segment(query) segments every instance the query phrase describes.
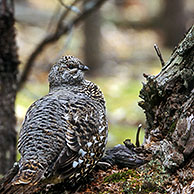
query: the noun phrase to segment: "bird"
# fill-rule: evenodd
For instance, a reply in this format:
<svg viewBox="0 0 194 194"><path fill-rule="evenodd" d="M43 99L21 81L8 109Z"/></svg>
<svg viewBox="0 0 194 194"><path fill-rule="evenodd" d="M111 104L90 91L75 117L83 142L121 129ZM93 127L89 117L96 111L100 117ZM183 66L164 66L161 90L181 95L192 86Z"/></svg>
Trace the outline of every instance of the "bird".
<svg viewBox="0 0 194 194"><path fill-rule="evenodd" d="M18 148L21 158L15 165L15 169L8 177L1 186L0 193L12 194L15 193L34 193L38 191L38 185L42 182L49 184L53 184L64 183L65 186L76 184L81 179L89 174L104 154L108 136L108 125L104 95L98 86L92 82L85 79L84 74L89 68L79 59L71 55L67 55L60 58L52 67L48 76L49 88L48 94L34 102L28 109L19 134L18 144Z"/></svg>

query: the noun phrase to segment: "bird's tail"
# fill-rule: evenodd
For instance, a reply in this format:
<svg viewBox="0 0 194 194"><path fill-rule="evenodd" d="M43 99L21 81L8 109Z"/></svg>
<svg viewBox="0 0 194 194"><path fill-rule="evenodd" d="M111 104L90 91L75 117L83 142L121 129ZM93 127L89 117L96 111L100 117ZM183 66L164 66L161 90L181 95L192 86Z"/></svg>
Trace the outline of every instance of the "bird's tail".
<svg viewBox="0 0 194 194"><path fill-rule="evenodd" d="M26 161L19 169L19 165L18 164L13 166L13 167L2 180L0 184L0 194L29 194L37 192L40 190L39 184L38 184L43 176L44 172L43 166L39 163L35 161Z"/></svg>
<svg viewBox="0 0 194 194"><path fill-rule="evenodd" d="M6 193L9 189L9 187L12 185L10 184L12 180L17 174L19 170L19 165L18 163L14 163L13 167L9 170L5 176L0 180L0 194Z"/></svg>

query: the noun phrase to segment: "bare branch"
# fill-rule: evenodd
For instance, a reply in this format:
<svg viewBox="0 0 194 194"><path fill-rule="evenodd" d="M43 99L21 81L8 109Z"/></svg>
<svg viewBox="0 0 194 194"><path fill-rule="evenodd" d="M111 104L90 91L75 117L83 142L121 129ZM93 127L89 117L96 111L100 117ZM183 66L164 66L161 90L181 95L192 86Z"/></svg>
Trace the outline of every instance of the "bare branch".
<svg viewBox="0 0 194 194"><path fill-rule="evenodd" d="M163 59L162 55L158 46L156 45L158 44L154 44L154 48L156 52L158 57L159 57L162 67L166 66L165 65L165 63Z"/></svg>
<svg viewBox="0 0 194 194"><path fill-rule="evenodd" d="M56 26L56 31L59 30L59 29L61 26L65 18L67 17L71 10L69 9L65 9L67 10L63 12ZM74 0L74 1L71 5L71 6L75 6L80 0Z"/></svg>
<svg viewBox="0 0 194 194"><path fill-rule="evenodd" d="M59 21L55 32L53 33L48 34L38 45L32 53L28 59L25 67L18 82L18 86L17 91L21 89L28 76L33 65L38 56L41 54L46 47L47 46L55 42L60 39L61 36L69 32L72 28L73 27L78 25L89 15L94 11L101 7L102 4L105 3L106 0L97 0L96 3L92 4L94 5L89 7L85 8L82 13L77 16L67 24L63 24L62 19ZM70 9L67 9L63 16L63 19L68 14L68 10ZM74 3L76 2L78 1L74 1Z"/></svg>
<svg viewBox="0 0 194 194"><path fill-rule="evenodd" d="M139 124L137 131L136 138L136 147L139 147L140 145L139 141L139 137L140 131L142 127L142 124Z"/></svg>
<svg viewBox="0 0 194 194"><path fill-rule="evenodd" d="M78 14L82 13L81 12L78 8L72 5L70 5L70 6L65 4L63 1L64 0L59 0L60 4L66 8Z"/></svg>

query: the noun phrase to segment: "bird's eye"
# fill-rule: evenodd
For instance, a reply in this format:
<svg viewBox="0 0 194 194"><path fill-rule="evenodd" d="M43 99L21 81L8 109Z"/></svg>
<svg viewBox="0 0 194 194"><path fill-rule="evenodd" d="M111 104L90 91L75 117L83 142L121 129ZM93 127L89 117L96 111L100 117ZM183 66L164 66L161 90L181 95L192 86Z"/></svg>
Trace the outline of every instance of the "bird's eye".
<svg viewBox="0 0 194 194"><path fill-rule="evenodd" d="M73 64L69 64L68 67L69 69L73 69L74 67L74 65Z"/></svg>

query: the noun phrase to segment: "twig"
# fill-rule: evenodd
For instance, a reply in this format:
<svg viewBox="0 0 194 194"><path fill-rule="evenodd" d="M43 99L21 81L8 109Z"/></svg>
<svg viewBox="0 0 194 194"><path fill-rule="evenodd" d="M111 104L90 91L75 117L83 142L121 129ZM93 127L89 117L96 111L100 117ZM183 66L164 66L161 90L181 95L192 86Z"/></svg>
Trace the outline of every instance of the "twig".
<svg viewBox="0 0 194 194"><path fill-rule="evenodd" d="M76 14L80 14L81 12L78 8L72 5L70 5L70 6L65 4L62 0L59 0L60 4L65 7L65 8L70 10L76 13Z"/></svg>
<svg viewBox="0 0 194 194"><path fill-rule="evenodd" d="M158 46L156 45L158 44L154 44L154 48L160 60L162 67L166 66L165 65L165 63L163 59L162 55Z"/></svg>
<svg viewBox="0 0 194 194"><path fill-rule="evenodd" d="M142 127L142 124L139 124L137 131L136 138L136 147L139 147L140 145L139 141L139 137L140 131Z"/></svg>
<svg viewBox="0 0 194 194"><path fill-rule="evenodd" d="M59 27L57 27L55 32L48 35L41 41L32 53L28 59L25 67L18 82L17 92L18 91L22 88L22 87L25 82L36 59L40 54L48 45L57 41L63 35L67 33L71 30L73 26L77 26L80 23L90 14L94 11L98 9L106 0L97 0L93 7L88 8L90 9L85 9L80 15L76 17L71 21L67 24L63 25L63 23L62 21L58 23Z"/></svg>
<svg viewBox="0 0 194 194"><path fill-rule="evenodd" d="M56 31L60 29L61 25L62 25L64 20L68 15L71 10L70 9L66 9L62 14L61 17L60 17L58 22L56 26ZM74 2L72 2L71 6L75 6L80 0L74 0Z"/></svg>

